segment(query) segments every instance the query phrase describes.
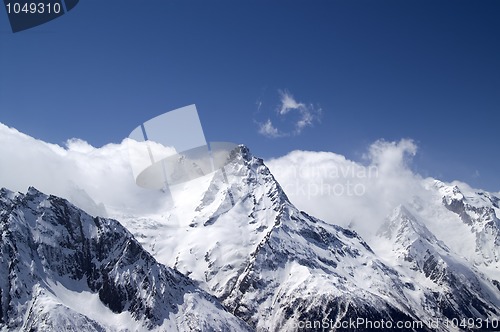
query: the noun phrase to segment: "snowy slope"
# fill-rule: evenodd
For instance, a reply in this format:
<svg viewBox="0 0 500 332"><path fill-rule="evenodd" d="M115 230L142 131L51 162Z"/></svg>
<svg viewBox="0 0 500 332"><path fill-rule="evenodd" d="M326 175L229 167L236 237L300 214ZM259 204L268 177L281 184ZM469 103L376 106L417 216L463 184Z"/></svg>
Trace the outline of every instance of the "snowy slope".
<svg viewBox="0 0 500 332"><path fill-rule="evenodd" d="M222 172L171 189L174 204L160 216L144 216L139 223L135 218L119 217L146 248L161 262L174 267L198 281L203 289L218 297L233 312L258 330L294 330L300 321L326 318L336 321L359 317L397 321L427 321L432 318L457 317L491 318L498 314L498 299L500 291L494 287L495 281L476 269L470 261L462 258L458 251L451 250L424 225L400 207L390 219L397 230L384 235L385 242L375 243L375 252L354 232L324 222L296 209L291 203L262 160L253 156L246 147L240 146L233 156L233 161L225 168L227 181ZM447 216L450 222L457 223L456 216L443 205L439 190L431 186L429 195L436 195L435 204L420 213L425 214L431 209ZM464 302L472 297L479 302L471 306ZM440 219L436 218L429 223L438 226ZM433 258L441 263L432 266Z"/></svg>
<svg viewBox="0 0 500 332"><path fill-rule="evenodd" d="M445 243L451 251L464 258L473 266L493 280L500 281L500 214L499 203L500 199L496 195L480 190L476 190L463 183L457 183L447 184L434 179L427 179L423 181L423 186L427 189L426 206L414 206L414 215L422 220L430 231L439 239Z"/></svg>
<svg viewBox="0 0 500 332"><path fill-rule="evenodd" d="M379 254L387 260L397 263L398 271L407 275L413 275L412 288L418 288L421 292L419 299L421 311L421 317L429 318L443 316L451 319L455 317L471 317L485 319L494 319L500 315L500 295L495 286L494 281L489 279L465 259L454 253L441 241L432 234L422 221L418 220L405 206L398 206L388 218L378 233L380 240L377 244L379 248L387 247L389 251L379 250Z"/></svg>
<svg viewBox="0 0 500 332"><path fill-rule="evenodd" d="M275 224L252 254L250 263L238 280L230 295L223 303L260 330L293 330L301 321L326 319L334 321L346 321L359 318L390 321L416 321L416 316L404 296L404 285L395 271L381 262L364 241L351 231L325 223L297 210L286 203L280 211Z"/></svg>
<svg viewBox="0 0 500 332"><path fill-rule="evenodd" d="M145 216L139 220L125 216L119 217L124 223L159 261L201 282L200 286L218 297L225 297L249 262L251 254L266 235L275 222L280 205L286 197L279 186L260 159L252 157L245 147L233 157L235 161L226 167L227 183L222 172L188 183L171 188L172 195L175 203L173 207L166 210L164 215Z"/></svg>
<svg viewBox="0 0 500 332"><path fill-rule="evenodd" d="M352 315L347 308L354 307L368 317L382 319L398 319L413 320L411 310L397 294L403 286L391 269L378 262L371 250L355 233L321 222L294 208L261 159L253 157L246 147L241 146L232 156L233 160L225 169L227 181L221 171L199 182L172 189L175 205L161 221L144 220L140 223L125 219L125 223L161 262L174 267L200 282L200 286L216 296L237 315L259 330L266 329L275 330L290 329L309 314L331 310L328 319L348 319ZM292 315L299 300L310 308ZM195 205L182 193L188 193L199 201ZM253 289L246 285L252 281L263 286ZM282 246L273 250L268 247L276 241ZM317 292L325 293L325 298L317 298ZM392 291L388 284L393 285L396 291ZM333 305L338 309L326 309ZM145 224L155 225L149 229Z"/></svg>
<svg viewBox="0 0 500 332"><path fill-rule="evenodd" d="M452 186L447 186L440 183L435 183L443 197L442 202L445 207L459 216L463 223L470 227L470 231L475 237L475 257L472 256L476 264L486 266L493 266L500 269L500 210L499 205L500 199L492 194L482 191L476 191L460 189L457 185Z"/></svg>
<svg viewBox="0 0 500 332"><path fill-rule="evenodd" d="M246 325L223 308L214 298L202 291L190 280L181 274L158 263L150 254L146 252L127 230L114 220L92 217L60 198L45 195L31 187L26 194L15 194L4 189L0 190L0 225L1 229L0 258L1 293L0 298L0 329L31 331L178 331L246 331Z"/></svg>

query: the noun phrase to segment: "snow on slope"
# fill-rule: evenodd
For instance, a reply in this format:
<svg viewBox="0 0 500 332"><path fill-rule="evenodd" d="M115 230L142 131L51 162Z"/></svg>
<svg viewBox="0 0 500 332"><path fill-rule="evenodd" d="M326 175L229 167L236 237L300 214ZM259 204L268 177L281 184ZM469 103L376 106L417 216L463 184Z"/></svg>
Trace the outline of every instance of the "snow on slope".
<svg viewBox="0 0 500 332"><path fill-rule="evenodd" d="M323 222L298 210L290 204L287 197L261 160L252 156L246 147L241 146L233 157L234 161L226 167L228 184L221 173L172 189L175 205L160 219L152 216L139 222L124 217L124 223L161 262L175 267L200 282L200 286L217 297L236 314L258 329L280 330L291 329L301 320L315 317L339 320L362 314L372 318L415 320L427 320L432 317L466 317L472 313L479 318L493 317L498 311L498 291L491 289L492 281L469 267L470 263L455 253L448 250L445 243L437 239L425 225L417 221L408 223L412 231L404 233L399 241L376 247L375 253L356 233ZM454 291L443 289L441 284L429 278L430 271L402 264L397 256L384 255L397 248L404 259L408 245L412 245L411 255L425 255L426 249L445 255L449 270L456 272L459 266L465 267L464 280L460 277L447 283ZM437 209L456 225L456 217L437 200ZM471 298L478 299L480 310L472 311L465 301ZM393 218L394 222L399 224L415 218ZM441 300L446 295L455 306ZM486 283L478 291L477 283ZM461 285L470 276L470 281ZM401 207L395 215L401 214Z"/></svg>
<svg viewBox="0 0 500 332"><path fill-rule="evenodd" d="M4 189L0 191L0 224L1 228L0 259L1 292L0 297L0 327L10 330L51 331L87 330L92 331L178 331L246 331L248 326L225 310L214 298L202 291L190 280L176 271L159 264L152 256L143 249L126 229L114 220L92 217L60 198L43 194L31 187L27 194L15 194Z"/></svg>
<svg viewBox="0 0 500 332"><path fill-rule="evenodd" d="M404 206L398 206L388 218L378 233L380 240L376 245L381 248L390 248L389 252L380 249L379 254L389 261L396 262L400 273L408 274L409 271L414 271L412 285L423 290L423 294L417 307L422 307L423 316L429 319L436 316L444 316L451 319L455 317L477 317L495 319L500 313L500 294L496 288L494 282L478 270L464 258L455 254L441 241L436 238L428 229L423 222L419 220Z"/></svg>
<svg viewBox="0 0 500 332"><path fill-rule="evenodd" d="M396 290L403 287L391 270L379 262L366 244L354 233L322 222L298 211L288 201L287 197L261 160L252 156L246 147L241 146L233 154L233 162L226 166L227 182L223 178L222 172L196 183L173 189L172 194L176 203L174 207L163 220L164 224L156 220L154 228L145 228L143 224L124 219L124 222L161 262L174 267L201 283L199 285L225 302L226 306L259 330L263 329L278 330L297 323L299 315L292 317L288 311L293 310L293 301L303 301L319 312L338 300L348 306L352 302L369 317L413 319L406 304L386 284L395 285ZM276 240L289 250L264 254L268 245ZM245 284L257 276L263 279L263 286L251 292ZM338 311L332 310L331 319L348 318L339 306ZM324 292L327 299L313 299L318 292ZM278 267L266 260L271 259L277 262L281 260L284 264ZM191 199L178 199L184 193L190 193ZM193 198L200 198L196 206L192 205ZM283 305L272 303L282 298ZM254 302L261 304L244 309ZM262 259L267 262L261 264L255 264Z"/></svg>
<svg viewBox="0 0 500 332"><path fill-rule="evenodd" d="M245 147L242 151L233 157L237 160L226 167L228 183L224 180L222 172L171 188L174 206L162 216L149 216L138 221L133 218L121 217L124 223L160 262L173 267L196 280L202 281L201 286L218 297L224 297L248 263L251 253L266 235L266 231L272 226L277 215L277 202L284 194L262 162L244 153L249 153ZM231 195L236 205L231 204Z"/></svg>
<svg viewBox="0 0 500 332"><path fill-rule="evenodd" d="M416 211L426 222L427 227L454 252L465 258L474 266L494 280L500 280L500 219L499 198L490 193L479 190L475 190L462 183L446 184L440 181L428 178L423 184L428 189L431 205L420 208Z"/></svg>

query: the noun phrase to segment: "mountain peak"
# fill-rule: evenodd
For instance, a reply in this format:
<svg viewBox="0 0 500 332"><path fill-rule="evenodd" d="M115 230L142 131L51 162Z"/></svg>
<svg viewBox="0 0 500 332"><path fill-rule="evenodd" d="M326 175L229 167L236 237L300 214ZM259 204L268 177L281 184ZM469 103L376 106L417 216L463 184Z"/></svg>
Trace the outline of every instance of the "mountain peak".
<svg viewBox="0 0 500 332"><path fill-rule="evenodd" d="M26 196L32 197L39 196L45 196L45 194L41 192L41 191L36 188L32 186L30 186L27 191L26 194Z"/></svg>
<svg viewBox="0 0 500 332"><path fill-rule="evenodd" d="M405 205L401 204L400 204L395 208L393 210L390 218L393 219L397 217L407 217L407 219L411 220L415 220L415 218Z"/></svg>
<svg viewBox="0 0 500 332"><path fill-rule="evenodd" d="M246 145L241 144L237 146L231 151L229 158L231 160L242 160L246 162L251 162L256 163L260 165L263 165L263 159L256 157L252 154L250 150Z"/></svg>
<svg viewBox="0 0 500 332"><path fill-rule="evenodd" d="M17 194L3 187L1 188L0 189L0 199L13 199L15 196Z"/></svg>
<svg viewBox="0 0 500 332"><path fill-rule="evenodd" d="M239 144L235 149L236 152L242 155L242 157L248 160L253 156L250 151L250 150L247 146L243 144Z"/></svg>
<svg viewBox="0 0 500 332"><path fill-rule="evenodd" d="M440 247L444 246L425 225L425 224L413 215L407 207L403 205L398 205L386 219L385 223L380 228L377 233L377 235L391 241L394 247L397 251L406 250L415 243L424 241L430 243L437 243Z"/></svg>
<svg viewBox="0 0 500 332"><path fill-rule="evenodd" d="M401 204L394 208L391 214L387 217L386 221L383 226L379 229L378 233L388 238L391 238L395 236L408 235L412 234L419 235L423 232L422 225L404 205Z"/></svg>

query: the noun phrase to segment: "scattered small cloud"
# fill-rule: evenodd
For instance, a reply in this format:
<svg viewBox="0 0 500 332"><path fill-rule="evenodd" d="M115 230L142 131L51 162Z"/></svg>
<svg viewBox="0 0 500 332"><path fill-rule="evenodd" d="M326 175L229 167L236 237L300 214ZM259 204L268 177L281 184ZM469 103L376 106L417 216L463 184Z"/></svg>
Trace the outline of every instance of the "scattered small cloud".
<svg viewBox="0 0 500 332"><path fill-rule="evenodd" d="M301 109L305 108L305 104L297 102L294 98L289 92L285 90L286 91L280 91L281 99L281 106L278 112L281 115L287 114L290 110Z"/></svg>
<svg viewBox="0 0 500 332"><path fill-rule="evenodd" d="M259 99L256 103L257 107L257 111L258 113L261 109L262 105L262 101L260 100Z"/></svg>
<svg viewBox="0 0 500 332"><path fill-rule="evenodd" d="M480 173L479 170L476 169L473 174L472 177L472 178L476 178L475 179L480 177Z"/></svg>
<svg viewBox="0 0 500 332"><path fill-rule="evenodd" d="M259 133L262 135L267 137L272 138L283 136L279 131L272 123L273 122L269 119L265 122L260 124L259 129Z"/></svg>
<svg viewBox="0 0 500 332"><path fill-rule="evenodd" d="M315 121L319 121L321 114L321 109L315 107L311 104L307 105L303 103L296 101L292 94L289 91L285 90L280 92L281 98L281 105L278 112L280 115L284 115L292 111L297 111L301 114L299 118L295 124L295 128L292 134L297 135L301 134L304 128L312 126Z"/></svg>
<svg viewBox="0 0 500 332"><path fill-rule="evenodd" d="M319 122L322 110L312 104L307 104L297 101L289 91L285 90L279 90L280 98L280 103L276 109L276 115L279 120L286 122L286 119L293 122L291 124L292 128L288 130L281 130L275 126L269 117L265 122L256 122L259 126L259 133L264 136L271 138L300 135L305 128L312 127L315 122ZM298 116L293 121L291 119L289 115L295 112ZM257 102L258 111L262 110L262 101Z"/></svg>

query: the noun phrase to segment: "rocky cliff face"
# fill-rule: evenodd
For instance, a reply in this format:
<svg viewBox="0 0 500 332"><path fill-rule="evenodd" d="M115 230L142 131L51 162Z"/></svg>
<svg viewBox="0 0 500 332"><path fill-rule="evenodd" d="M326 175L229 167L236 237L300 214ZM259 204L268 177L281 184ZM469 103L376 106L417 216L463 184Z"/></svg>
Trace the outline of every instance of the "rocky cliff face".
<svg viewBox="0 0 500 332"><path fill-rule="evenodd" d="M43 194L31 187L27 194L15 194L4 189L0 193L1 210L0 214L1 232L0 255L1 286L0 308L0 324L10 330L42 331L51 330L84 330L89 331L118 330L122 328L145 330L245 330L245 324L223 309L214 298L197 288L193 282L176 271L159 264L133 237L124 227L114 220L91 217L63 199Z"/></svg>

